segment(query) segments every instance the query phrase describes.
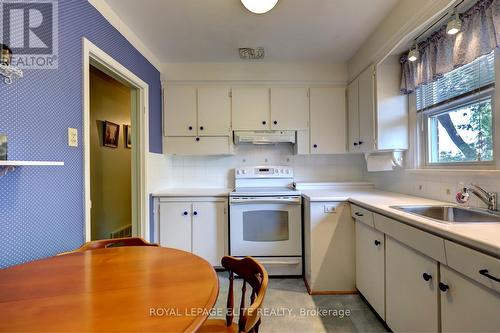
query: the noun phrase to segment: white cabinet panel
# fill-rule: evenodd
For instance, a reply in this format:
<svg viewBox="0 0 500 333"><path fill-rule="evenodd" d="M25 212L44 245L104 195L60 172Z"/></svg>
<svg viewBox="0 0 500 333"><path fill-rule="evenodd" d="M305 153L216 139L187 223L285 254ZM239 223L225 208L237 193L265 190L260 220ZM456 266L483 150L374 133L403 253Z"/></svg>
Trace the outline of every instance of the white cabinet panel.
<svg viewBox="0 0 500 333"><path fill-rule="evenodd" d="M184 202L163 202L159 204L159 224L160 242L161 246L174 248L190 252L192 248L191 243L191 204Z"/></svg>
<svg viewBox="0 0 500 333"><path fill-rule="evenodd" d="M164 102L164 127L166 136L192 136L196 135L197 117L197 88L189 86L169 86L165 89Z"/></svg>
<svg viewBox="0 0 500 333"><path fill-rule="evenodd" d="M230 136L231 109L230 88L226 87L211 87L207 86L198 88L198 136Z"/></svg>
<svg viewBox="0 0 500 333"><path fill-rule="evenodd" d="M346 150L346 115L345 92L345 87L317 87L310 89L310 141L312 154L327 154L344 153Z"/></svg>
<svg viewBox="0 0 500 333"><path fill-rule="evenodd" d="M192 231L193 253L202 257L214 266L221 266L221 260L224 255L225 235L224 229L227 218L225 203L223 202L195 202L193 205L193 227Z"/></svg>
<svg viewBox="0 0 500 333"><path fill-rule="evenodd" d="M372 66L361 73L358 79L359 81L358 90L359 96L358 100L359 114L359 151L366 152L372 151L375 149L374 140L375 135L374 130L375 101L374 86L374 71Z"/></svg>
<svg viewBox="0 0 500 333"><path fill-rule="evenodd" d="M233 153L232 148L232 143L229 137L167 137L164 141L164 149L167 154L190 155L228 155Z"/></svg>
<svg viewBox="0 0 500 333"><path fill-rule="evenodd" d="M437 332L439 327L438 318L438 262L404 245L386 235L386 322L393 332Z"/></svg>
<svg viewBox="0 0 500 333"><path fill-rule="evenodd" d="M356 287L363 295L381 317L385 320L385 256L384 251L385 243L384 234L360 222L355 222L356 232Z"/></svg>
<svg viewBox="0 0 500 333"><path fill-rule="evenodd" d="M498 332L500 328L500 293L496 292L491 289L487 288L446 266L441 265L441 282L444 289L449 288L445 291L441 291L441 320L442 332Z"/></svg>
<svg viewBox="0 0 500 333"><path fill-rule="evenodd" d="M359 152L359 105L358 101L359 95L359 81L360 80L356 79L348 86L347 91L348 115L348 140L347 142L349 152Z"/></svg>
<svg viewBox="0 0 500 333"><path fill-rule="evenodd" d="M236 88L232 88L232 126L233 130L264 130L270 128L270 111L269 88L261 87L238 87Z"/></svg>
<svg viewBox="0 0 500 333"><path fill-rule="evenodd" d="M271 90L271 129L280 130L303 130L308 128L309 118L309 104L308 89L303 87L273 87Z"/></svg>
<svg viewBox="0 0 500 333"><path fill-rule="evenodd" d="M306 279L312 292L355 292L355 264L354 225L350 216L349 204L342 202L312 202L306 201L304 206L305 218L304 225L305 239L305 249Z"/></svg>

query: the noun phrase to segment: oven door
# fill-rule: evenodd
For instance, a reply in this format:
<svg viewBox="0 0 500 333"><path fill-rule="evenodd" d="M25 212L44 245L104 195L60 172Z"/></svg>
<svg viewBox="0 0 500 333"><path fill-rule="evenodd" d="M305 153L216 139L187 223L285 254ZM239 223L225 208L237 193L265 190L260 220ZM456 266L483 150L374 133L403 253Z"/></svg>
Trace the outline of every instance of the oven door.
<svg viewBox="0 0 500 333"><path fill-rule="evenodd" d="M234 256L302 256L301 223L301 199L299 195L292 197L234 197L230 198L230 254Z"/></svg>

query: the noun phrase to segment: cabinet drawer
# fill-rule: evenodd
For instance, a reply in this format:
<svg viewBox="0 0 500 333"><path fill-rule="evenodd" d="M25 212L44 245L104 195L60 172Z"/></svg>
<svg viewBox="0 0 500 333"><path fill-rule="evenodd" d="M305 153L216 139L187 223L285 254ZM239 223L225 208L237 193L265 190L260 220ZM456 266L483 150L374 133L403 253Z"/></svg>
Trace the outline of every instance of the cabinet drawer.
<svg viewBox="0 0 500 333"><path fill-rule="evenodd" d="M378 214L374 214L374 222L375 228L392 237L404 244L442 263L446 263L446 258L445 254L444 241L443 239L426 232L410 226L403 223Z"/></svg>
<svg viewBox="0 0 500 333"><path fill-rule="evenodd" d="M227 155L232 154L232 149L229 137L197 137L199 138L191 137L165 137L165 151L167 154L190 155Z"/></svg>
<svg viewBox="0 0 500 333"><path fill-rule="evenodd" d="M445 240L445 246L448 266L452 268L487 287L500 292L500 282L495 281L494 278L500 279L500 259L495 258L472 249L463 246L447 240ZM490 277L486 276L485 274L492 276Z"/></svg>
<svg viewBox="0 0 500 333"><path fill-rule="evenodd" d="M372 212L366 209L365 209L353 204L351 204L351 216L355 219L369 226L374 227L373 214Z"/></svg>

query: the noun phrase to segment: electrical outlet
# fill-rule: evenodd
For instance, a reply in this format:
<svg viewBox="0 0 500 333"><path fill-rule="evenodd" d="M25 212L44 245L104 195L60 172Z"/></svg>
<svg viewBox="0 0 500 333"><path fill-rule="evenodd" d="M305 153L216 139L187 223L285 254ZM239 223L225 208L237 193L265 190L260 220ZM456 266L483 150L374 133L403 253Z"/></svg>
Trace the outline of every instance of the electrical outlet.
<svg viewBox="0 0 500 333"><path fill-rule="evenodd" d="M68 146L73 147L78 147L78 130L75 128L68 128Z"/></svg>
<svg viewBox="0 0 500 333"><path fill-rule="evenodd" d="M325 204L324 207L324 213L335 213L336 209L336 206L335 205L331 205Z"/></svg>

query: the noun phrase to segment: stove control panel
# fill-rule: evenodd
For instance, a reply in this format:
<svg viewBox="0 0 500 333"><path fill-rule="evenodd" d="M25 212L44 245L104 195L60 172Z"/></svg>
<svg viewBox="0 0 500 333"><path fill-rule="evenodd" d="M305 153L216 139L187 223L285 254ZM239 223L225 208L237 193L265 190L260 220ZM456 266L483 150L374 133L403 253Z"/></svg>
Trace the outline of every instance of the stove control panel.
<svg viewBox="0 0 500 333"><path fill-rule="evenodd" d="M238 178L293 178L293 169L288 166L254 166L250 167L243 167L235 169L235 177Z"/></svg>

